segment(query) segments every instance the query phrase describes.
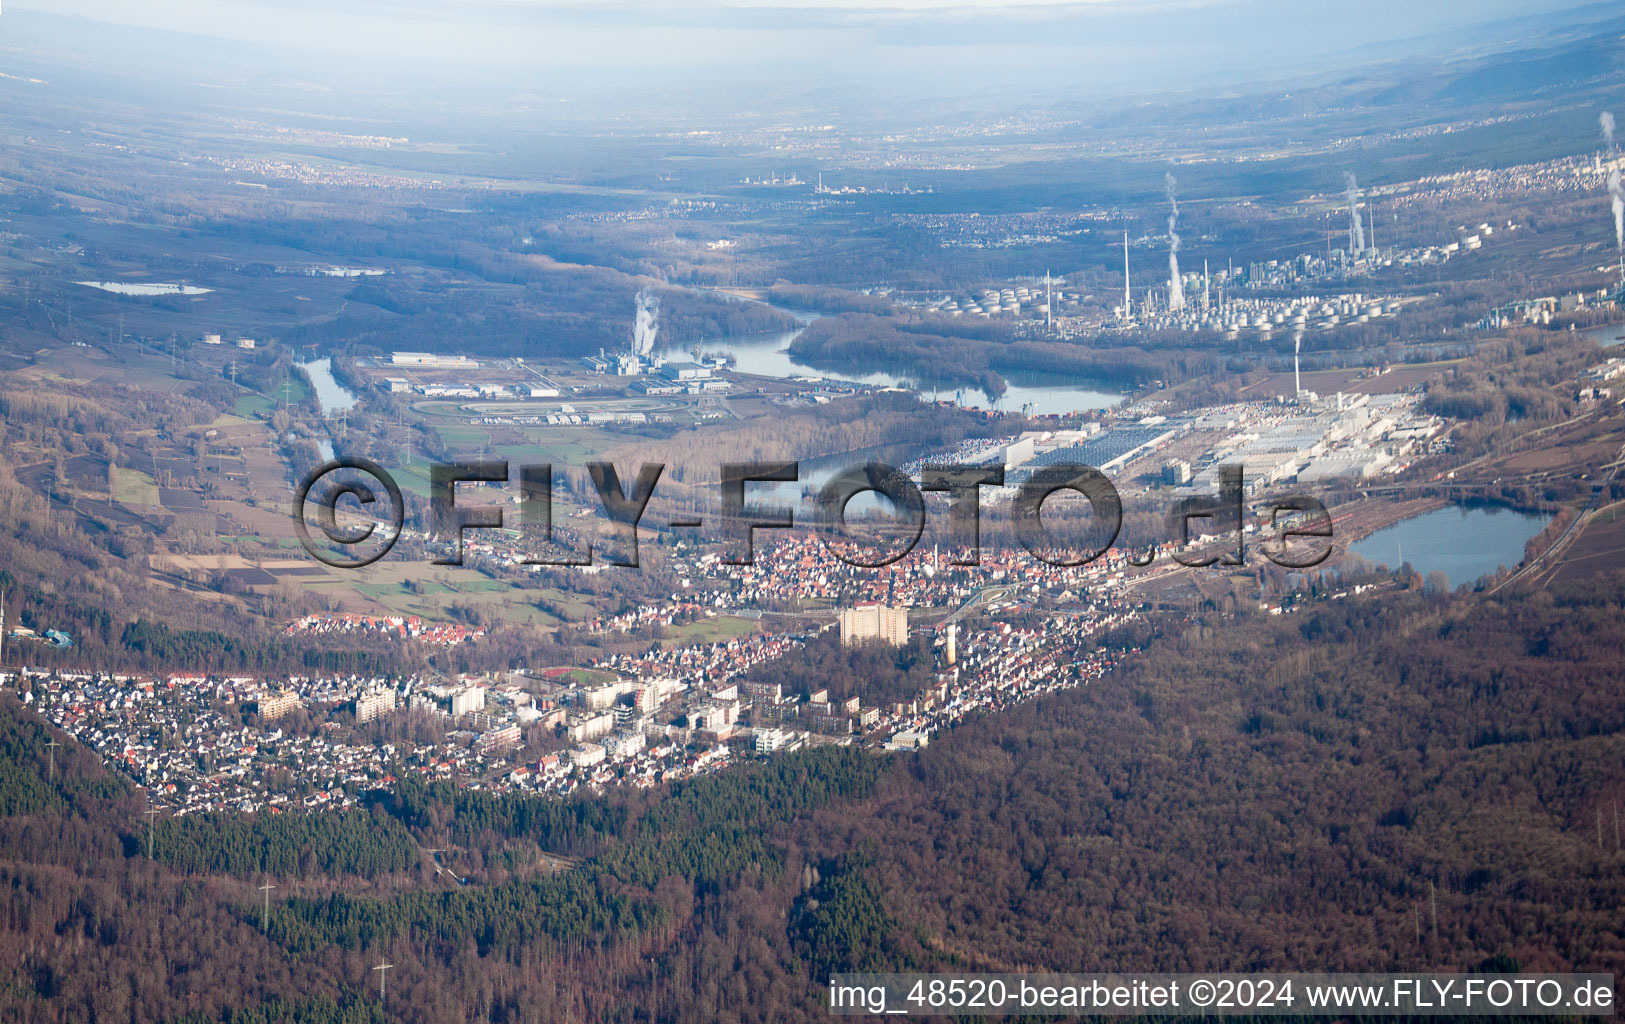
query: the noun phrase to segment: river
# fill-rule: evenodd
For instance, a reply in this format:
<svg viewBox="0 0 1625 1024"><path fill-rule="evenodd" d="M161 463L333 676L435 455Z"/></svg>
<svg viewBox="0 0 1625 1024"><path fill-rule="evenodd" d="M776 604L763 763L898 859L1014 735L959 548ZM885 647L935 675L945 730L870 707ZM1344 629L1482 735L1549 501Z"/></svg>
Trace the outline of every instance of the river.
<svg viewBox="0 0 1625 1024"><path fill-rule="evenodd" d="M737 372L780 379L812 377L884 387L899 387L914 391L927 400L952 400L963 408L1019 412L1025 407L1034 415L1058 415L1109 408L1123 399L1123 394L1104 390L1060 376L1050 377L1041 374L1019 375L1009 378L1010 384L1004 395L995 399L979 390L947 384L935 385L891 372L864 373L819 369L795 360L787 350L801 329L796 330L766 335L702 343L702 352L707 355L732 353ZM692 349L672 344L656 351L664 359L692 359Z"/></svg>
<svg viewBox="0 0 1625 1024"><path fill-rule="evenodd" d="M326 416L352 409L358 404L358 397L338 383L331 371L331 361L328 357L296 364L310 379L321 413ZM334 446L330 440L320 439L318 445L324 461L331 461L335 456Z"/></svg>
<svg viewBox="0 0 1625 1024"><path fill-rule="evenodd" d="M332 374L330 359L325 357L314 361L296 364L310 379L322 414L326 416L354 408L358 403L358 398L340 384Z"/></svg>
<svg viewBox="0 0 1625 1024"><path fill-rule="evenodd" d="M1609 348L1618 346L1625 342L1625 325L1616 323L1587 329L1581 333L1595 340L1600 347Z"/></svg>

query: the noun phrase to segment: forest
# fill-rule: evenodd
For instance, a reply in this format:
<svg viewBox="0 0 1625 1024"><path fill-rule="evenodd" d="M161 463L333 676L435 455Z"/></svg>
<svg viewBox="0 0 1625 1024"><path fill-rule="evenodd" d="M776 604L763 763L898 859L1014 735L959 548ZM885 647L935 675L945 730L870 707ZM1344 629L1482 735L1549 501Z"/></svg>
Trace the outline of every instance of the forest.
<svg viewBox="0 0 1625 1024"><path fill-rule="evenodd" d="M363 809L311 815L294 811L251 815L215 813L166 818L154 826L153 847L157 859L181 874L229 874L248 879L261 875L290 876L375 877L416 867L421 858L419 847L400 822L384 813L368 813Z"/></svg>
<svg viewBox="0 0 1625 1024"><path fill-rule="evenodd" d="M601 267L557 263L545 257L482 252L465 254L450 268L479 275L473 285L432 270L408 276L364 278L350 291L344 314L317 324L284 333L283 342L370 355L403 349L531 358L573 358L602 350L621 351L630 344L636 292L652 282ZM660 305L660 343L690 344L705 340L789 330L795 326L794 318L768 305L697 289L655 287Z"/></svg>
<svg viewBox="0 0 1625 1024"><path fill-rule="evenodd" d="M924 383L964 385L997 396L1007 390L1007 373L1057 374L1127 387L1143 386L1155 382L1222 376L1225 362L1217 351L1142 345L1133 347L1019 339L997 325L965 324L944 317L888 316L848 312L815 320L792 343L789 350L797 358L813 366L872 371L880 367L916 376Z"/></svg>
<svg viewBox="0 0 1625 1024"><path fill-rule="evenodd" d="M370 965L389 960L389 1017L415 1021L772 1021L822 1018L821 978L834 969L1392 970L1396 969L1625 970L1625 945L1614 918L1625 890L1615 814L1625 791L1625 579L1616 576L1515 600L1417 591L1303 605L1294 616L1263 617L1246 609L1155 616L1135 640L1146 648L1093 685L964 722L916 756L825 747L647 791L555 801L406 779L343 816L231 816L159 824L149 862L140 792L113 779L87 750L65 744L46 778L46 729L8 697L0 698L0 879L13 893L0 918L0 949L14 968L0 994L0 1020L363 1021L376 1005ZM881 669L873 652L826 651L832 687ZM418 847L431 848L459 880L437 875ZM265 933L258 884L276 883Z"/></svg>
<svg viewBox="0 0 1625 1024"><path fill-rule="evenodd" d="M853 696L859 697L863 705L885 707L898 702L911 701L930 687L937 666L928 635L918 635L906 646L895 648L879 643L843 645L834 630L808 641L796 659L780 659L766 663L752 671L751 681L780 684L785 695L806 699L814 690L827 690L830 702L840 703Z"/></svg>

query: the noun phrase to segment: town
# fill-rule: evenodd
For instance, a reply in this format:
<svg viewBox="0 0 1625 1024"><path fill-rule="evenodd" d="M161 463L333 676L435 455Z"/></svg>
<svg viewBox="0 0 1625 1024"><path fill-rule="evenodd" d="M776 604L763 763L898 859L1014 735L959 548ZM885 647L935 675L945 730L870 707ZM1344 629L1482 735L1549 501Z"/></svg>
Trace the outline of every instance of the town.
<svg viewBox="0 0 1625 1024"><path fill-rule="evenodd" d="M996 622L960 636L957 623L939 630L938 670L924 692L883 706L864 706L856 696L834 703L826 690L787 695L782 685L751 682L751 669L793 652L807 636L762 636L689 647L577 669L526 671L451 680L297 677L275 680L205 674L76 673L23 669L0 676L34 712L98 752L106 762L146 789L154 804L175 815L211 811L346 807L408 773L472 788L562 795L614 786L644 787L723 769L737 760L813 745L858 743L890 750L917 749L961 718L1097 679L1131 651L1108 651L1093 638L1134 616L1117 602L1075 600L1064 612L1022 628ZM901 646L909 643L908 609L869 603L841 615L841 643ZM366 734L412 716L439 738L429 743Z"/></svg>

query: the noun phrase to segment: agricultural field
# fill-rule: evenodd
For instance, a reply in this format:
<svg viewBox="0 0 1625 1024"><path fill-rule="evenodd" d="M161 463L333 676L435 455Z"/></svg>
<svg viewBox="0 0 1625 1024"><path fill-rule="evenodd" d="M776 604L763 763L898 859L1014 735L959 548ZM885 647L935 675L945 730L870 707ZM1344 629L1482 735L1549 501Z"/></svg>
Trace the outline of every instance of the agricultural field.
<svg viewBox="0 0 1625 1024"><path fill-rule="evenodd" d="M1579 581L1625 568L1625 505L1614 505L1597 513L1587 524L1580 536L1564 553L1545 583L1549 587Z"/></svg>

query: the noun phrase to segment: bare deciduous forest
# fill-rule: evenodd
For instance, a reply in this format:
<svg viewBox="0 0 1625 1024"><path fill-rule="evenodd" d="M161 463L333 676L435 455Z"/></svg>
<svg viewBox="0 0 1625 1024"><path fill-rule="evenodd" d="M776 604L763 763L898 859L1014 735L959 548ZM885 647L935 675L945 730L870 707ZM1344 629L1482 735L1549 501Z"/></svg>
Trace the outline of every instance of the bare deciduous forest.
<svg viewBox="0 0 1625 1024"><path fill-rule="evenodd" d="M63 748L55 782L45 780L45 731L7 699L0 855L11 891L0 941L18 970L2 999L9 1020L232 1020L225 1007L269 1005L267 1020L365 1020L370 963L391 961L390 1017L424 1021L676 1021L820 1019L822 975L833 969L1458 970L1515 963L1529 970L1625 969L1617 909L1624 894L1614 813L1625 795L1625 581L1613 578L1516 603L1420 595L1320 604L1294 618L1238 617L1158 622L1156 643L1095 684L964 724L916 757L827 748L654 794L578 804L414 786L372 804L373 828L316 834L293 818L222 829L165 824L156 863L146 860L140 795L108 776L87 750ZM453 848L482 869L467 886L447 884L398 844ZM260 934L260 879L279 883L268 934ZM543 867L542 853L579 858L562 873Z"/></svg>

